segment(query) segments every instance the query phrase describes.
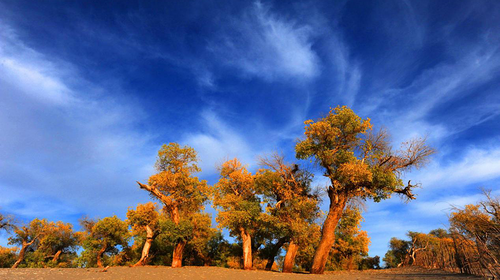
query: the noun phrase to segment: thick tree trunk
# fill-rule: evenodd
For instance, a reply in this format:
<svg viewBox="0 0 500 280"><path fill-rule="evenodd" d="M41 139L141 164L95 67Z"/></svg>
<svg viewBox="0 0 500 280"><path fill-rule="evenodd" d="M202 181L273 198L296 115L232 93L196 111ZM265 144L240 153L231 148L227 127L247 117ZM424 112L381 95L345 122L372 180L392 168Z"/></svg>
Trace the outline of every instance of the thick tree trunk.
<svg viewBox="0 0 500 280"><path fill-rule="evenodd" d="M241 236L243 244L243 266L245 270L249 270L252 269L252 254L251 241L251 237L250 235L244 228L240 228Z"/></svg>
<svg viewBox="0 0 500 280"><path fill-rule="evenodd" d="M355 257L351 255L349 258L348 268L348 272L349 271L353 270L354 258Z"/></svg>
<svg viewBox="0 0 500 280"><path fill-rule="evenodd" d="M347 200L346 195L338 195L333 193L333 190L330 186L328 192L330 199L330 203L329 212L323 226L321 239L318 247L315 253L311 270L311 274L323 274L328 257L331 249L334 244L335 240L335 230L340 219L346 204Z"/></svg>
<svg viewBox="0 0 500 280"><path fill-rule="evenodd" d="M57 262L62 252L62 250L58 250L54 256L52 260L53 262Z"/></svg>
<svg viewBox="0 0 500 280"><path fill-rule="evenodd" d="M153 240L154 236L154 232L153 231L149 226L150 225L146 225L146 232L147 236L146 237L146 241L143 248L141 257L139 261L135 264L134 263L134 267L139 266L145 265L147 262L147 258L149 257L149 253Z"/></svg>
<svg viewBox="0 0 500 280"><path fill-rule="evenodd" d="M298 249L299 248L297 244L292 241L290 241L287 252L285 256L285 258L283 266L283 273L291 273L294 265L295 259Z"/></svg>
<svg viewBox="0 0 500 280"><path fill-rule="evenodd" d="M184 248L187 242L188 241L182 240L184 239L179 239L176 244L173 252L173 256L172 263L171 267L174 268L182 267L182 261ZM177 207L173 205L170 209L170 214L173 221L176 225L179 225L180 221L180 215Z"/></svg>
<svg viewBox="0 0 500 280"><path fill-rule="evenodd" d="M175 268L182 267L182 261L184 248L187 242L187 241L180 239L177 243L174 249L173 254L172 266L170 267Z"/></svg>
<svg viewBox="0 0 500 280"><path fill-rule="evenodd" d="M102 259L105 252L107 248L107 243L104 243L102 247L98 252L97 257L97 266L101 268L103 267Z"/></svg>
<svg viewBox="0 0 500 280"><path fill-rule="evenodd" d="M271 270L275 260L275 258L279 251L282 246L283 246L287 239L288 238L282 238L278 239L277 243L274 245L269 254L267 262L265 269L266 271L270 271Z"/></svg>
<svg viewBox="0 0 500 280"><path fill-rule="evenodd" d="M18 259L17 260L12 267L13 268L17 268L19 265L24 259L26 250L29 245L33 243L32 242L28 243L24 241L22 243L22 247L19 253Z"/></svg>

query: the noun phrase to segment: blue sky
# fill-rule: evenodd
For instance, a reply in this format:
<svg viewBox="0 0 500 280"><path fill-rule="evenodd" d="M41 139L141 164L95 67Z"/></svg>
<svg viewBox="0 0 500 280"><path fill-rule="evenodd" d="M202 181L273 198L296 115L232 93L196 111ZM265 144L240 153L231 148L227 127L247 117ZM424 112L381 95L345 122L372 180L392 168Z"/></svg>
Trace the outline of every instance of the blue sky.
<svg viewBox="0 0 500 280"><path fill-rule="evenodd" d="M378 204L368 202L363 227L372 239L370 254L383 256L391 236L404 237L406 230L426 231L447 225L447 214L451 206L476 202L481 197L479 187L486 187L499 194L500 170L500 3L496 1L298 1L291 2L207 1L22 1L0 0L0 211L12 214L22 220L39 217L76 223L81 216L102 217L115 214L124 218L127 207L148 201L148 195L137 187L135 180L145 181L152 174L156 153L162 143L175 142L192 146L198 151L203 171L199 176L214 184L217 179L216 165L226 158L238 157L254 171L258 156L277 151L294 160L293 146L303 133L303 121L320 117L337 105L348 105L364 118L369 117L376 127L385 126L390 130L396 149L403 140L418 136L427 136L429 143L439 151L428 166L404 176L422 185L416 200L406 204L396 197ZM315 182L322 189L327 182L318 175ZM0 245L5 245L7 236L0 235Z"/></svg>

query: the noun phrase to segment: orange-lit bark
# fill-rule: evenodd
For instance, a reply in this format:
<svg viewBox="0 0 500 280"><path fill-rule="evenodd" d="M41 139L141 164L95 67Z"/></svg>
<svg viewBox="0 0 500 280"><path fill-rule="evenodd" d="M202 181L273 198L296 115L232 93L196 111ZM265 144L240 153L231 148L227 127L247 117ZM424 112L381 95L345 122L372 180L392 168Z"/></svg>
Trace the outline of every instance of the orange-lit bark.
<svg viewBox="0 0 500 280"><path fill-rule="evenodd" d="M298 245L292 241L290 241L287 252L285 256L285 258L283 266L283 273L291 273L294 265L295 259L298 249Z"/></svg>
<svg viewBox="0 0 500 280"><path fill-rule="evenodd" d="M182 261L184 248L187 242L185 240L179 239L174 249L173 253L172 268L175 268L182 267Z"/></svg>
<svg viewBox="0 0 500 280"><path fill-rule="evenodd" d="M22 245L22 247L19 253L18 259L17 260L12 267L13 268L17 268L19 265L24 259L26 250L27 250L28 246L30 246L36 240L33 240L30 242L29 243L23 240Z"/></svg>
<svg viewBox="0 0 500 280"><path fill-rule="evenodd" d="M102 266L103 268L102 258L107 248L107 244L105 241L102 247L99 251L97 255L97 266L101 268Z"/></svg>
<svg viewBox="0 0 500 280"><path fill-rule="evenodd" d="M341 216L347 202L347 198L346 195L342 195L334 194L333 188L330 187L328 191L330 202L329 212L323 226L321 240L317 249L314 256L313 263L311 270L311 274L320 274L324 273L325 266L331 249L334 244L335 240L335 228L336 228Z"/></svg>
<svg viewBox="0 0 500 280"><path fill-rule="evenodd" d="M61 250L58 250L54 256L52 260L53 262L57 262L62 252Z"/></svg>
<svg viewBox="0 0 500 280"><path fill-rule="evenodd" d="M252 254L251 241L251 237L249 233L243 228L240 228L241 236L243 244L243 266L245 270L249 270L252 269Z"/></svg>
<svg viewBox="0 0 500 280"><path fill-rule="evenodd" d="M145 265L149 256L149 252L153 241L154 236L154 232L153 231L148 224L147 226L146 224L146 232L147 236L146 237L146 241L143 248L141 257L140 260L133 266L140 266Z"/></svg>

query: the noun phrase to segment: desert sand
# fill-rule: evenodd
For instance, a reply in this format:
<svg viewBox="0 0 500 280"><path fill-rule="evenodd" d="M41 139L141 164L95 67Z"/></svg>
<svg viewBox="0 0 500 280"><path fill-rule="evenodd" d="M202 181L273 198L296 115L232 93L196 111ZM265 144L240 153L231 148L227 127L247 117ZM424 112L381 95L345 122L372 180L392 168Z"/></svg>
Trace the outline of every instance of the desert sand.
<svg viewBox="0 0 500 280"><path fill-rule="evenodd" d="M216 280L224 280L234 279L238 280L257 279L284 279L288 280L311 279L331 279L348 280L381 279L427 279L431 280L436 279L481 279L475 276L450 273L439 270L432 270L415 267L392 269L343 272L328 272L323 275L314 275L298 273L289 274L285 274L277 272L257 271L257 270L248 271L215 267L186 267L173 269L169 267L162 267L149 266L145 267L110 267L106 272L102 272L102 269L93 268L89 269L81 268L42 268L0 269L0 280L49 279L57 280L68 279L122 279L139 280L180 279L193 280L197 279Z"/></svg>

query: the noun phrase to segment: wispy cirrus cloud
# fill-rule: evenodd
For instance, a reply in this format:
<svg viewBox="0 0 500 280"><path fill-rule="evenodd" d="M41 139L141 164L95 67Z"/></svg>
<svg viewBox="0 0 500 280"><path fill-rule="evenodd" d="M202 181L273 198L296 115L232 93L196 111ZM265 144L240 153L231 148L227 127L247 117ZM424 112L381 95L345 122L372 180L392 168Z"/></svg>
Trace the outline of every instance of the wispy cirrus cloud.
<svg viewBox="0 0 500 280"><path fill-rule="evenodd" d="M209 45L209 49L225 65L239 69L246 76L257 77L269 81L285 79L296 79L303 80L316 77L320 72L319 59L312 47L315 31L311 26L280 16L272 11L271 7L259 2L255 2L250 9L244 12L241 19L231 18L229 25L222 29L218 37Z"/></svg>
<svg viewBox="0 0 500 280"><path fill-rule="evenodd" d="M432 193L438 189L449 188L460 189L472 184L483 183L492 180L500 178L500 147L496 146L490 147L471 147L465 150L464 154L450 161L437 161L417 174L423 184L427 186Z"/></svg>

